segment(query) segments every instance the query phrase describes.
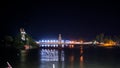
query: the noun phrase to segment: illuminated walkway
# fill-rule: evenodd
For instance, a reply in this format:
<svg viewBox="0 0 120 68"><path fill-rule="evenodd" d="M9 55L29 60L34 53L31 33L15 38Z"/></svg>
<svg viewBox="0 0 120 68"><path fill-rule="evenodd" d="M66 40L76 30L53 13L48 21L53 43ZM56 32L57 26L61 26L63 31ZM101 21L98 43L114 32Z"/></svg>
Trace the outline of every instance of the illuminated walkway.
<svg viewBox="0 0 120 68"><path fill-rule="evenodd" d="M89 42L77 41L73 41L65 40L61 40L61 42L58 40L39 40L38 42L37 40L37 45L38 43L40 47L59 47L59 46L63 47L67 46L66 47L70 46L68 47L73 47L78 44L79 45L86 45L97 44L97 42Z"/></svg>
<svg viewBox="0 0 120 68"><path fill-rule="evenodd" d="M61 42L57 40L40 40L35 43L40 44L92 44L96 42L89 42L77 41L64 40L61 40Z"/></svg>
<svg viewBox="0 0 120 68"><path fill-rule="evenodd" d="M39 47L58 47L59 46L64 47L66 45L73 45L80 44L78 45L83 44L98 44L96 41L94 42L89 41L91 42L84 42L81 40L82 41L77 41L71 40L73 41L69 40L63 40L61 36L61 34L59 34L58 40L47 40L49 39L45 40L40 40L35 42L41 46Z"/></svg>

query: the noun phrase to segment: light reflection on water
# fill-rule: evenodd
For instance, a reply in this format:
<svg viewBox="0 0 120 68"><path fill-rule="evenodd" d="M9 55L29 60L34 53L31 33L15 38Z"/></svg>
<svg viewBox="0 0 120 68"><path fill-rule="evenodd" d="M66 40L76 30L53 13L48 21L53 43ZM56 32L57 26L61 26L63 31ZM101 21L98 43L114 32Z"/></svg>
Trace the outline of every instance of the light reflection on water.
<svg viewBox="0 0 120 68"><path fill-rule="evenodd" d="M69 50L69 53L64 53L65 50L53 49L41 49L40 52L40 56L41 56L40 60L41 64L40 68L50 68L51 67L52 68L53 63L55 66L55 68L74 68L75 64L76 61L74 60L76 59L75 54L73 51L74 50L70 51L72 50ZM77 67L83 68L83 54L82 56L83 52L83 47L80 47L79 51L77 52L79 52L78 57L80 57L79 60L80 65L77 65ZM70 63L67 63L68 62Z"/></svg>
<svg viewBox="0 0 120 68"><path fill-rule="evenodd" d="M80 68L83 68L83 60L84 62L83 56L80 56Z"/></svg>
<svg viewBox="0 0 120 68"><path fill-rule="evenodd" d="M40 52L41 59L39 60L42 61L59 61L59 55L60 57L61 56L60 60L61 59L60 61L64 61L64 50L63 52L62 50L60 55L59 54L58 50L52 49L42 49Z"/></svg>
<svg viewBox="0 0 120 68"><path fill-rule="evenodd" d="M119 62L120 64L120 49L108 48L100 48L88 47L86 48L81 46L77 49L44 49L32 50L27 53L25 53L20 56L21 58L20 57L20 62L18 62L17 66L14 67L17 68L53 68L53 64L55 68L114 68L112 67L118 68L120 67Z"/></svg>
<svg viewBox="0 0 120 68"><path fill-rule="evenodd" d="M40 50L40 56L41 56L40 60L41 64L40 68L52 68L54 63L55 67L55 68L59 68L59 66L61 66L61 68L64 68L64 51L63 50L51 49L44 49ZM62 65L60 65L60 64L61 64Z"/></svg>

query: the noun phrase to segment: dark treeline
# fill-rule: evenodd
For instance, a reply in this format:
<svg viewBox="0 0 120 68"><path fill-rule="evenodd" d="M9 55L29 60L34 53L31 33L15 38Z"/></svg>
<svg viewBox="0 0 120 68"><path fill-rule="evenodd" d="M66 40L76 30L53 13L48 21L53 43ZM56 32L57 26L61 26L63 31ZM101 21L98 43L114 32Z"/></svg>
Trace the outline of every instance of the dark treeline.
<svg viewBox="0 0 120 68"><path fill-rule="evenodd" d="M35 41L36 40L31 39L33 38L31 37L27 34L25 35L27 39L28 38L30 40L24 40L26 41L21 40L21 34L19 34L15 36L7 35L3 37L2 38L0 41L0 47L14 47L18 49L24 49L24 45L28 44L29 41L29 45L31 45L33 47L37 47L37 45Z"/></svg>
<svg viewBox="0 0 120 68"><path fill-rule="evenodd" d="M98 35L97 35L95 39L97 41L101 43L101 42L106 43L110 41L117 42L115 43L120 44L120 36L114 36L116 35L111 36L105 35L102 33Z"/></svg>

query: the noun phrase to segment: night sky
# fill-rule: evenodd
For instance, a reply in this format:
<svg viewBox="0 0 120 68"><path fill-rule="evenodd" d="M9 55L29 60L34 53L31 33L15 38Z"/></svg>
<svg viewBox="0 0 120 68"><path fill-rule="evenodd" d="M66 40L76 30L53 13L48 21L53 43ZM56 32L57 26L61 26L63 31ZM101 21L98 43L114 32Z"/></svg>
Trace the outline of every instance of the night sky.
<svg viewBox="0 0 120 68"><path fill-rule="evenodd" d="M0 17L0 35L1 37L5 35L14 35L14 36L18 33L20 28L23 27L28 34L32 36L35 40L46 38L58 38L58 34L60 33L64 39L78 39L83 38L87 40L91 40L91 39L95 38L95 36L101 33L103 33L106 35L120 35L120 24L119 26L120 20L120 6L119 2L114 2L110 0L108 1L101 1L99 2L93 1L89 0L91 1L81 1L77 2L73 1L65 1L67 2L59 1L60 2L50 1L41 2L35 1L9 1L1 2Z"/></svg>

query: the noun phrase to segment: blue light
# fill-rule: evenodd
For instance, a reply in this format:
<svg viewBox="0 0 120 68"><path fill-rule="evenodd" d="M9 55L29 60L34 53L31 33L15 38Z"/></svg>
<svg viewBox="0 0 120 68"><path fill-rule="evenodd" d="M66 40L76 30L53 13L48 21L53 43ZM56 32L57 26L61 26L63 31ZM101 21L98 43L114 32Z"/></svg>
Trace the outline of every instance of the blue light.
<svg viewBox="0 0 120 68"><path fill-rule="evenodd" d="M44 41L47 42L47 40Z"/></svg>
<svg viewBox="0 0 120 68"><path fill-rule="evenodd" d="M64 41L65 40L60 41L63 43Z"/></svg>
<svg viewBox="0 0 120 68"><path fill-rule="evenodd" d="M50 46L53 47L53 45Z"/></svg>
<svg viewBox="0 0 120 68"><path fill-rule="evenodd" d="M47 46L46 44L45 47Z"/></svg>
<svg viewBox="0 0 120 68"><path fill-rule="evenodd" d="M58 42L58 40L55 41Z"/></svg>
<svg viewBox="0 0 120 68"><path fill-rule="evenodd" d="M55 46L58 47L58 44Z"/></svg>
<svg viewBox="0 0 120 68"><path fill-rule="evenodd" d="M52 40L49 41L52 42Z"/></svg>
<svg viewBox="0 0 120 68"><path fill-rule="evenodd" d="M41 42L41 40L38 41Z"/></svg>
<svg viewBox="0 0 120 68"><path fill-rule="evenodd" d="M48 42L50 42L49 39Z"/></svg>
<svg viewBox="0 0 120 68"><path fill-rule="evenodd" d="M44 45L41 46L44 47Z"/></svg>

